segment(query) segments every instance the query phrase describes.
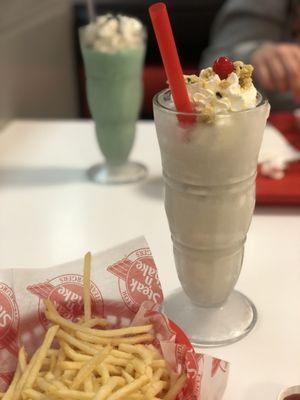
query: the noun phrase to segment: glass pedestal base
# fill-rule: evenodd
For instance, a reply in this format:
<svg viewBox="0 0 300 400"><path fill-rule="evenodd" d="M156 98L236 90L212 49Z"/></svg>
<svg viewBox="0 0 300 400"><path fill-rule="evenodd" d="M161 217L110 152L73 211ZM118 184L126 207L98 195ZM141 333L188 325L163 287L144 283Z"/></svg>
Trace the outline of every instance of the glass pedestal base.
<svg viewBox="0 0 300 400"><path fill-rule="evenodd" d="M180 288L165 299L163 306L164 313L182 329L195 347L216 347L226 345L238 341L250 332L253 328L257 320L257 312L255 306L248 298L238 291L233 291L226 303L219 307L215 308L205 308L199 307L191 302L184 292Z"/></svg>
<svg viewBox="0 0 300 400"><path fill-rule="evenodd" d="M133 162L128 162L124 164L119 166L114 166L105 164L105 163L92 166L87 172L89 179L97 183L104 184L116 184L131 183L139 181L147 176L147 168L143 165L139 163Z"/></svg>

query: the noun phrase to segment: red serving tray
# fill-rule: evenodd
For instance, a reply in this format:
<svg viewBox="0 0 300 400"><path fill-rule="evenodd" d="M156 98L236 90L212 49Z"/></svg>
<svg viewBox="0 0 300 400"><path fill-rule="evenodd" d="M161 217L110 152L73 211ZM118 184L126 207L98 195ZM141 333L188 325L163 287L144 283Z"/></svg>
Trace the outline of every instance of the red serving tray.
<svg viewBox="0 0 300 400"><path fill-rule="evenodd" d="M256 205L300 205L300 161L289 164L285 172L285 177L280 180L276 180L262 176L258 170L258 174L256 184ZM293 114L289 112L271 113L271 115L268 122L275 126L285 137L291 144L291 145L300 150L300 129L297 128L295 118Z"/></svg>

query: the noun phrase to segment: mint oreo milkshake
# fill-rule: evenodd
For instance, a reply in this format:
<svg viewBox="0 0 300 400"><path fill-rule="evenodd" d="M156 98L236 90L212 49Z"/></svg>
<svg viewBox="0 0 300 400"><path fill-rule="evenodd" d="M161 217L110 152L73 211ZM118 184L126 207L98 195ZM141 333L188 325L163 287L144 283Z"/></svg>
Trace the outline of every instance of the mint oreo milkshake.
<svg viewBox="0 0 300 400"><path fill-rule="evenodd" d="M80 43L85 69L88 102L91 114L95 122L97 141L106 160L105 164L92 167L89 174L92 179L102 183L118 183L134 181L143 177L146 171L140 164L126 162L133 145L135 134L135 127L142 101L142 74L145 52L145 33L142 24L136 19L121 15L115 16L108 14L97 18L94 22L80 29Z"/></svg>

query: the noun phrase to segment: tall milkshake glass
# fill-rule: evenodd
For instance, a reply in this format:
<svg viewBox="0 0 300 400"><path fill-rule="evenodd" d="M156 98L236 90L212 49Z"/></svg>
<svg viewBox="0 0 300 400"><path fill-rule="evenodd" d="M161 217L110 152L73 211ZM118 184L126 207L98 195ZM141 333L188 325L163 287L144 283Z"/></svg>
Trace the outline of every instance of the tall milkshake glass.
<svg viewBox="0 0 300 400"><path fill-rule="evenodd" d="M165 304L165 313L181 326L195 345L208 346L218 346L238 340L251 330L256 320L256 310L251 301L244 295L233 290L239 276L243 261L244 247L255 204L255 181L258 155L269 110L269 103L261 97L256 107L252 109L216 115L214 122L209 124L201 122L185 125L179 121L191 114L179 113L175 110L169 89L156 94L154 101L154 117L161 154L163 173L165 184L165 207L172 238L175 262L182 288L168 298ZM197 120L199 114L195 113L193 117Z"/></svg>
<svg viewBox="0 0 300 400"><path fill-rule="evenodd" d="M95 165L87 172L90 178L99 183L122 183L133 182L145 177L147 170L142 164L128 161L128 157L133 146L135 135L135 128L142 101L142 74L145 52L145 31L141 31L142 38L139 44L133 47L123 48L112 51L91 48L86 45L85 36L85 26L79 31L81 51L84 62L86 78L87 97L90 111L95 124L97 142L105 158L105 163Z"/></svg>

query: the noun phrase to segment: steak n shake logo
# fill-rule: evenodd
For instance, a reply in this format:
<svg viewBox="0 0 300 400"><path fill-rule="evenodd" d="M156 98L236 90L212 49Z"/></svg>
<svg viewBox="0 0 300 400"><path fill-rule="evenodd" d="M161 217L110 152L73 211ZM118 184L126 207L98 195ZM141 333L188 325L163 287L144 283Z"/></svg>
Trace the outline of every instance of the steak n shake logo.
<svg viewBox="0 0 300 400"><path fill-rule="evenodd" d="M10 287L5 284L0 282L0 350L5 349L13 355L17 357L18 351L18 346L17 342L18 338L19 318L19 312L18 308L13 291Z"/></svg>
<svg viewBox="0 0 300 400"><path fill-rule="evenodd" d="M125 258L108 267L107 270L119 278L119 289L124 302L131 311L137 312L142 301L151 300L159 304L163 302L163 295L158 276L157 269L149 248L142 248L131 253Z"/></svg>
<svg viewBox="0 0 300 400"><path fill-rule="evenodd" d="M60 315L69 320L70 320L76 323L83 314L83 276L76 274L65 274L42 283L33 285L27 287L27 290L39 298L38 313L39 311L39 318L43 326L47 329L49 324L44 314L43 299L50 299L55 306ZM103 316L103 301L101 293L97 286L92 281L91 283L90 289L91 295L92 315Z"/></svg>

